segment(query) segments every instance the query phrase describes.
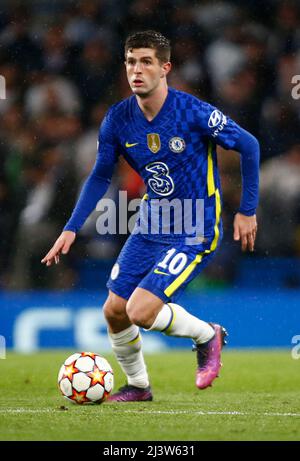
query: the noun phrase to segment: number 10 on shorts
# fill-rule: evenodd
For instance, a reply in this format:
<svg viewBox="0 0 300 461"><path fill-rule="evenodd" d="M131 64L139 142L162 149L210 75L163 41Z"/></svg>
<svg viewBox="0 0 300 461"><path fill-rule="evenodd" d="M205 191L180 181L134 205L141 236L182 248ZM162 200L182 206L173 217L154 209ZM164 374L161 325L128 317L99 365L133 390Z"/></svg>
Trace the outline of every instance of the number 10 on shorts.
<svg viewBox="0 0 300 461"><path fill-rule="evenodd" d="M176 252L176 248L171 248L173 249L168 250L165 257L164 258L157 266L162 269L167 270L173 275L177 275L178 274L182 271L186 264L188 259L185 253L178 253L174 256Z"/></svg>

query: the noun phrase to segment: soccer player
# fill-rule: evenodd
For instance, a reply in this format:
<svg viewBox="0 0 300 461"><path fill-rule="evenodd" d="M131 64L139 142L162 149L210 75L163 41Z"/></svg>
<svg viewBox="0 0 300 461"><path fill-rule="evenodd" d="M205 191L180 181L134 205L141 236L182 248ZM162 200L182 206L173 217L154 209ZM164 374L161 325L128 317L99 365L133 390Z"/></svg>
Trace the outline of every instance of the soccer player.
<svg viewBox="0 0 300 461"><path fill-rule="evenodd" d="M189 94L168 87L167 76L171 69L170 56L170 42L157 31L145 31L133 34L127 38L125 46L125 65L128 79L133 95L110 108L100 127L98 151L95 165L82 190L72 215L61 234L42 262L49 266L59 262L60 253L67 254L80 228L108 188L118 155L122 155L127 161L143 178L148 191L141 202L140 213L135 230L127 240L111 272L107 285L109 292L104 308L111 344L118 361L127 378L127 384L111 396L109 400L120 402L153 400L152 393L143 356L140 329L159 331L170 336L192 338L197 355L196 386L200 389L206 389L218 375L221 365L221 351L226 331L221 325L201 321L175 302L190 281L198 275L213 257L222 238L220 181L217 166L216 145L238 151L241 157L242 193L240 207L234 218L234 240L240 240L242 249L253 251L257 229L256 212L258 201L259 159L259 144L254 137L214 107ZM160 220L163 213L163 205L172 203L183 204L188 198L192 204L192 215L195 211L198 198L203 204L202 233L197 226L177 232L175 228L184 218L176 218L176 209L170 216L170 231L166 232Z"/></svg>

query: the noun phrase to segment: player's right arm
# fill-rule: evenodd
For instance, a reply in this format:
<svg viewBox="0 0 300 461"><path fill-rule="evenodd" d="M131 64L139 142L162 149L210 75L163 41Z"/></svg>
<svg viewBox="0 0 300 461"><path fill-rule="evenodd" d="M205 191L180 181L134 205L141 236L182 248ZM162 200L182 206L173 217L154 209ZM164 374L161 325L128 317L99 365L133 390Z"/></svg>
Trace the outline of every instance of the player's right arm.
<svg viewBox="0 0 300 461"><path fill-rule="evenodd" d="M58 264L60 254L67 254L76 237L77 233L84 223L90 214L95 208L98 202L105 194L110 184L115 164L117 160L117 145L111 112L109 112L106 116L101 125L99 133L97 158L93 169L89 176L85 182L71 217L65 226L63 231L47 254L40 262L47 265L45 266L50 266L54 263Z"/></svg>
<svg viewBox="0 0 300 461"><path fill-rule="evenodd" d="M76 237L76 233L71 231L63 231L52 247L46 255L41 261L44 264L46 264L46 266L51 266L55 261L55 265L59 263L59 258L60 254L66 254L68 253L71 246L74 242Z"/></svg>

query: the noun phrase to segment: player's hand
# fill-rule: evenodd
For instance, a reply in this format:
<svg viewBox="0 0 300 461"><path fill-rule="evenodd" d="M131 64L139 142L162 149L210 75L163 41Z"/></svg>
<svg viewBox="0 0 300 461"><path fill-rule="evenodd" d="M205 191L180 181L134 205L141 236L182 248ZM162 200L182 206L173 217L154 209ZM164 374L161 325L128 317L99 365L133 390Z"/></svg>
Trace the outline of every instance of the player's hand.
<svg viewBox="0 0 300 461"><path fill-rule="evenodd" d="M53 246L43 259L42 258L41 263L46 264L46 266L51 266L55 261L55 265L59 263L59 260L60 254L67 254L76 237L75 233L71 231L63 231Z"/></svg>
<svg viewBox="0 0 300 461"><path fill-rule="evenodd" d="M240 213L235 214L234 222L233 226L234 228L234 232L233 237L235 241L241 241L241 245L242 251L247 251L247 249L252 252L254 251L254 246L256 237L257 229L257 224L256 215L250 216L246 216Z"/></svg>

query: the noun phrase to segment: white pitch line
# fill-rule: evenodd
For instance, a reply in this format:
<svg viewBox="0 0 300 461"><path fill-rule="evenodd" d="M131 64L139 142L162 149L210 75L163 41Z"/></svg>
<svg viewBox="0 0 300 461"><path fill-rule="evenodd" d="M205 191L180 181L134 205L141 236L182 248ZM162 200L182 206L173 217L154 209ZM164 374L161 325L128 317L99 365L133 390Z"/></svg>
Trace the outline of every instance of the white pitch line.
<svg viewBox="0 0 300 461"><path fill-rule="evenodd" d="M4 409L6 408L0 408L0 413L18 413L16 414L23 413L52 413L56 411L57 410L51 409L36 409L18 408L10 408Z"/></svg>
<svg viewBox="0 0 300 461"><path fill-rule="evenodd" d="M163 410L123 410L118 412L119 414L124 413L136 414L143 415L145 414L150 415L158 415L162 414L169 415L197 415L206 416L210 415L215 416L221 415L220 416L226 415L233 416L253 416L257 417L261 416L282 417L300 417L300 413L283 413L269 412L257 413L246 412L232 411L199 411L177 410L171 410L167 411ZM63 411L58 408L56 409L48 408L34 409L24 408L0 408L0 413L15 414L26 413L30 414L49 413L58 413ZM116 413L115 409L109 408L105 404L105 410L102 412L108 412L112 410L111 412Z"/></svg>
<svg viewBox="0 0 300 461"><path fill-rule="evenodd" d="M234 411L223 411L225 412L219 411L190 411L186 410L186 411L182 410L176 411L177 410L171 411L163 411L158 410L148 411L143 411L125 410L124 413L150 414L161 414L178 415L182 414L207 416L208 415L218 415L241 416L271 416L288 417L286 416L295 417L300 417L300 413L253 413Z"/></svg>

